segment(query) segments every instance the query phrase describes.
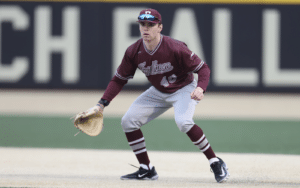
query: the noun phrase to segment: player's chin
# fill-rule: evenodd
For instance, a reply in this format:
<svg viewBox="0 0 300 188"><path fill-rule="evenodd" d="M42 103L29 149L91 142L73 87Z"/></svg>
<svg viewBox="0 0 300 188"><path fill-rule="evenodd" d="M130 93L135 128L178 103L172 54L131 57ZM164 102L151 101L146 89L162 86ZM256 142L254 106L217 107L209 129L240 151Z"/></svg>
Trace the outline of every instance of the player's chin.
<svg viewBox="0 0 300 188"><path fill-rule="evenodd" d="M142 35L142 38L145 40L150 40L151 37L148 35Z"/></svg>

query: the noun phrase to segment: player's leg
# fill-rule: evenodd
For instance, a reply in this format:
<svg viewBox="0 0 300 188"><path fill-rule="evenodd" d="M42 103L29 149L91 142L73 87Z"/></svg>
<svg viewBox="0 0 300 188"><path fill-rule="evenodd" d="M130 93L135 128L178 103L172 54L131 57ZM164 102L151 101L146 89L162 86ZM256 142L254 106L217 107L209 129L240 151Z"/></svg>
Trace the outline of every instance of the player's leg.
<svg viewBox="0 0 300 188"><path fill-rule="evenodd" d="M151 164L147 152L146 147L145 140L140 127L154 119L163 113L171 107L171 105L164 103L162 96L161 98L161 93L157 91L154 87L151 87L147 90L136 99L130 107L129 109L123 117L121 124L127 138L128 142L130 146L137 158L140 164L140 167L138 171L134 173L126 175L121 177L121 179L157 179L158 177L154 167Z"/></svg>
<svg viewBox="0 0 300 188"><path fill-rule="evenodd" d="M216 156L202 129L194 123L193 118L195 108L198 102L190 98L190 93L194 90L196 86L196 82L195 81L190 84L179 90L167 100L172 101L174 108L175 116L175 120L178 127L182 132L186 133L193 143L195 145L202 151L208 160L213 169L215 173L216 179L219 182L223 181L228 178L229 173L227 171L227 167L224 172L226 174L223 178L223 171L221 167L222 165L226 166L224 162L218 158ZM221 178L218 176L221 175Z"/></svg>
<svg viewBox="0 0 300 188"><path fill-rule="evenodd" d="M194 113L196 105L198 104L198 101L196 101L190 98L190 93L194 90L196 85L195 81L190 84L182 88L172 95L167 101L171 101L174 107L174 111L175 121L180 131L186 133L195 145L204 153L208 160L213 161L218 161L218 160L210 145L201 128L194 123L193 118Z"/></svg>
<svg viewBox="0 0 300 188"><path fill-rule="evenodd" d="M194 145L196 145L205 155L209 161L212 170L213 170L215 177L216 181L220 183L224 182L228 179L230 174L229 174L227 165L226 164L223 160L216 156L205 135L200 127L195 124L187 133L187 134L192 141Z"/></svg>

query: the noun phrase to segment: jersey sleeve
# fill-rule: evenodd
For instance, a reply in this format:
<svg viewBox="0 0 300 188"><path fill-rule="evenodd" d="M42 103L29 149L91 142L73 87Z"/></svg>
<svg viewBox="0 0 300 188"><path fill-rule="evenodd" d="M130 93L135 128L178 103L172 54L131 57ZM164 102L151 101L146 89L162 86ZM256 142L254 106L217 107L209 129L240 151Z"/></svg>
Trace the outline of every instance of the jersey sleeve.
<svg viewBox="0 0 300 188"><path fill-rule="evenodd" d="M122 60L122 61L115 74L115 76L122 80L127 81L130 79L132 79L134 75L137 68L136 64L135 66L132 59L130 56L129 49L127 49Z"/></svg>
<svg viewBox="0 0 300 188"><path fill-rule="evenodd" d="M127 51L126 51L122 61L116 72L114 76L108 85L106 89L102 98L103 99L108 100L109 102L122 90L123 86L127 83L129 79L132 79L134 75L137 68L138 67L134 66L133 62L129 56L128 52L128 48Z"/></svg>
<svg viewBox="0 0 300 188"><path fill-rule="evenodd" d="M195 53L188 49L189 48L185 45L182 45L180 54L182 63L188 73L192 72L193 73L197 73L198 75L198 82L197 87L201 87L204 91L205 92L209 82L210 74L210 70L207 64L196 55Z"/></svg>
<svg viewBox="0 0 300 188"><path fill-rule="evenodd" d="M207 87L209 83L210 73L210 69L206 63L204 63L202 67L196 72L198 75L198 82L197 87L201 87L204 91L205 93L207 88Z"/></svg>
<svg viewBox="0 0 300 188"><path fill-rule="evenodd" d="M203 65L205 63L193 52L184 44L182 44L180 48L179 54L180 56L181 62L187 73L188 72L198 72Z"/></svg>
<svg viewBox="0 0 300 188"><path fill-rule="evenodd" d="M104 94L101 99L104 99L110 102L115 98L122 89L123 87L127 82L127 81L119 79L115 75L109 83L104 93Z"/></svg>

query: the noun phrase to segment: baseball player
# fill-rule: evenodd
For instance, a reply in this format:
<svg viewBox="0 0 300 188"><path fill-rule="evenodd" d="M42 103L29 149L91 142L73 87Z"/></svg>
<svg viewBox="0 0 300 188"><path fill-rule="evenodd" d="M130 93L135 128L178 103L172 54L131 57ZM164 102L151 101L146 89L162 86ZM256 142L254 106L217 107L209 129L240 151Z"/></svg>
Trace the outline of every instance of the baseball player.
<svg viewBox="0 0 300 188"><path fill-rule="evenodd" d="M229 177L228 169L223 160L216 156L205 135L200 127L194 123L193 118L195 107L204 96L209 80L210 74L210 70L207 64L203 61L182 42L161 34L163 28L161 15L156 9L146 9L141 11L138 17L139 27L142 38L127 48L123 59L114 76L108 85L103 96L97 105L103 110L121 90L126 83L133 77L137 68L143 72L150 82L152 86L140 95L132 104L122 119L121 124L127 138L129 145L135 154L140 165L139 170L131 174L121 176L121 180L154 180L158 179L158 175L153 164L151 164L148 156L144 137L140 128L166 111L170 108L174 106L175 117L175 121L180 131L186 134L191 139L192 143L202 151L207 158L214 173L216 181L220 183L226 181ZM193 73L198 74L198 82L194 78Z"/></svg>

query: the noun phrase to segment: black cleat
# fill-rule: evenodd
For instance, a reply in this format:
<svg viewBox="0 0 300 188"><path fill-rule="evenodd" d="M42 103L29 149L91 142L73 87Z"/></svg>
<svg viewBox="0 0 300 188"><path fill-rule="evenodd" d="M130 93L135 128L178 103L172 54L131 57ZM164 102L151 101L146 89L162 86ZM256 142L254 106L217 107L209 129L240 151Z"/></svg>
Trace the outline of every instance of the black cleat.
<svg viewBox="0 0 300 188"><path fill-rule="evenodd" d="M219 161L217 162L215 162L210 165L212 170L213 170L213 172L215 176L216 181L219 183L221 183L227 181L230 175L228 171L228 168L226 164L223 160L218 157Z"/></svg>
<svg viewBox="0 0 300 188"><path fill-rule="evenodd" d="M131 174L126 174L128 175L121 176L121 180L157 180L159 176L158 175L154 167L153 166L151 170L147 170L141 167L140 166L139 170Z"/></svg>

